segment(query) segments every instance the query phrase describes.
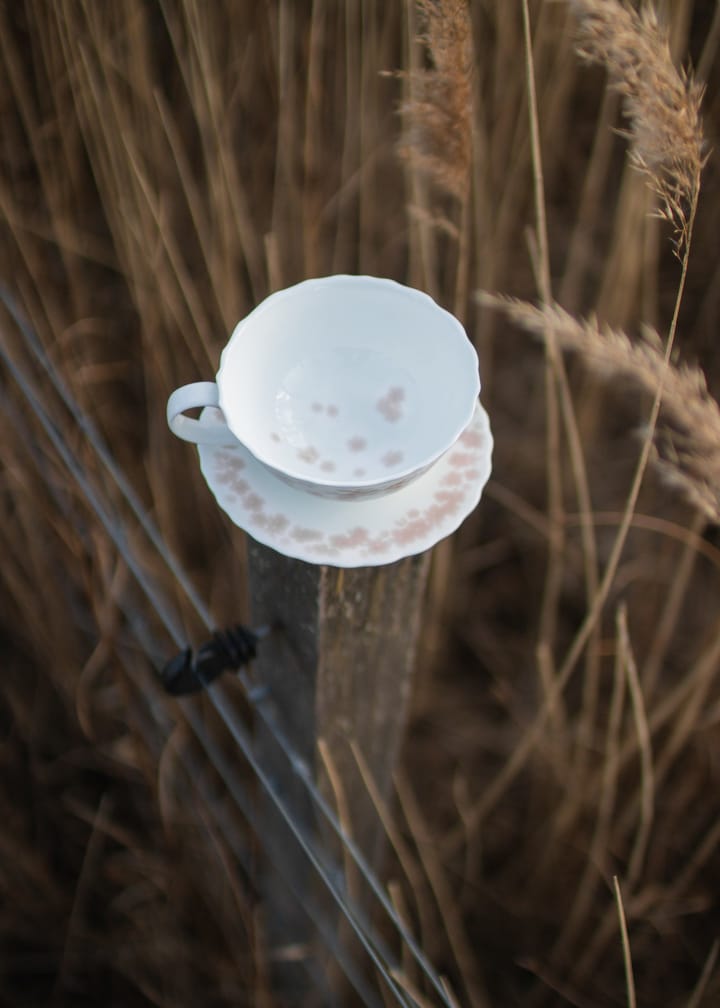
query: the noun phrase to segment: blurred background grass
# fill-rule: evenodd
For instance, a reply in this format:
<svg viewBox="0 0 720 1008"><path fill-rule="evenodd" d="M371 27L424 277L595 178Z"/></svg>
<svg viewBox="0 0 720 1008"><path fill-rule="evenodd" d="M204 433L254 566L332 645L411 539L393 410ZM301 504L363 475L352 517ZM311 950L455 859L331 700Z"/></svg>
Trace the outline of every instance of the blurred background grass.
<svg viewBox="0 0 720 1008"><path fill-rule="evenodd" d="M480 288L534 299L532 173L521 4L495 0L470 4L471 37L440 36L440 27L463 24L465 5L445 1L431 42L419 38L436 6L374 0L215 0L26 1L0 4L0 260L3 286L37 333L55 369L95 424L221 626L246 615L243 539L217 510L185 448L168 435L165 398L180 383L212 375L232 325L269 292L309 276L356 271L394 278L426 290L461 317L480 354L484 397L496 440L493 477L479 509L434 557L411 730L398 783L398 822L408 849L387 865L388 877L430 957L450 976L461 1003L546 1005L606 1006L628 1003L612 877L620 877L640 1004L695 1007L717 1003L720 924L720 705L717 529L660 467L651 468L601 622L559 697L553 678L588 608L587 560L564 431L553 463L562 475L562 524L552 590L546 580L549 538L558 534L548 511L547 400L542 346L475 300ZM63 469L7 371L3 369L0 603L1 690L0 996L8 1004L268 1005L253 879L236 875L222 831L182 808L188 797L171 770L179 752L193 759L192 744L167 712L147 718L148 666L142 654L119 653L128 608L153 622L79 486ZM578 60L569 4L530 3L554 295L571 314L596 316L636 337L643 322L668 331L680 267L643 179L628 166L619 103L600 70ZM574 356L566 360L588 477L600 570L606 562L633 473L650 402L632 382ZM705 167L677 343L678 359L699 364L716 395L720 381L716 352L720 292L716 249L720 223L716 158ZM199 634L196 615L153 552L35 362L10 314L3 311L2 344L26 367L147 570L173 599L190 640ZM711 0L664 3L674 60L693 67L706 89L703 110L708 147L717 146L719 9Z"/></svg>

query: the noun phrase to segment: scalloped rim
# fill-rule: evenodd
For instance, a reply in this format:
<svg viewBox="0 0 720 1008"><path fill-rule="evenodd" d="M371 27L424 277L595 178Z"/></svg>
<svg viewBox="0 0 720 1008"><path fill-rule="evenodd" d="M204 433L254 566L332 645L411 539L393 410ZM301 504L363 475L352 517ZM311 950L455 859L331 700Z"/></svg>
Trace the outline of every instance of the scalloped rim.
<svg viewBox="0 0 720 1008"><path fill-rule="evenodd" d="M457 318L441 306L427 293L400 283L395 280L364 275L337 274L325 277L309 279L271 294L238 323L221 354L217 380L220 406L227 415L223 402L222 381L223 368L227 365L231 344L253 318L267 309L270 301L274 303L295 296L301 288L324 287L350 281L360 280L380 286L397 288L408 298L423 299L431 304L434 310L444 314L459 337L458 350L467 355L467 370L471 380L467 392L469 406L455 425L452 434L440 448L428 456L420 463L388 471L381 476L364 480L360 478L350 484L345 480L334 480L326 478L312 480L307 471L285 466L279 467L275 461L253 443L252 430L235 435L259 462L269 468L282 471L285 477L307 483L311 480L317 487L341 492L355 488L370 489L391 480L401 480L433 464L455 443L472 419L481 387L478 355L464 328Z"/></svg>

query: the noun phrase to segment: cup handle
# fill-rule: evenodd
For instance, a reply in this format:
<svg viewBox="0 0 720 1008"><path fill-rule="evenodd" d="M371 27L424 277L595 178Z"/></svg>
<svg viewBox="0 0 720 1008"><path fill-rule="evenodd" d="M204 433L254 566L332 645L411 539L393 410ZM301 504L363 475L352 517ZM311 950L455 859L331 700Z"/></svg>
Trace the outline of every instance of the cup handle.
<svg viewBox="0 0 720 1008"><path fill-rule="evenodd" d="M183 414L188 409L202 407L219 407L218 388L216 382L196 382L178 388L170 396L167 403L167 421L170 429L179 439L198 444L232 446L239 443L225 423L204 424Z"/></svg>

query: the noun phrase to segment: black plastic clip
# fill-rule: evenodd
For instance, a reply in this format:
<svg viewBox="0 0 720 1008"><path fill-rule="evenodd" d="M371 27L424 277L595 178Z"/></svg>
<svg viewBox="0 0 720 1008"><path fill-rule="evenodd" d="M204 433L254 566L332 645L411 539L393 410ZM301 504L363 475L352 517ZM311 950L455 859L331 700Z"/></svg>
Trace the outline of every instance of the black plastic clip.
<svg viewBox="0 0 720 1008"><path fill-rule="evenodd" d="M242 626L238 625L230 629L215 632L211 640L201 645L194 656L193 650L189 647L168 661L159 673L161 682L166 692L174 696L181 696L199 692L221 675L225 671L238 669L256 657L256 646L260 635Z"/></svg>

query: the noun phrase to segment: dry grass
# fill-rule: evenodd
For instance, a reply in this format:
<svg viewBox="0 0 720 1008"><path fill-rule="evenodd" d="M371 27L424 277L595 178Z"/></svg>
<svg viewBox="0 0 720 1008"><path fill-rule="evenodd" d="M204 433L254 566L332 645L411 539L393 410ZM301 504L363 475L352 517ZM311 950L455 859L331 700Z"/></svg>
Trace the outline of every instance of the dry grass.
<svg viewBox="0 0 720 1008"><path fill-rule="evenodd" d="M405 74L409 87L409 97L399 106L405 128L399 150L416 170L426 175L437 188L464 202L467 198L472 151L472 75L473 67L472 28L467 0L449 0L443 3L421 0L417 9L424 25L418 39L426 46L432 68L418 68Z"/></svg>
<svg viewBox="0 0 720 1008"><path fill-rule="evenodd" d="M139 619L159 654L174 650L156 607L138 591L133 565L160 586L182 634L198 639L201 622L64 404L52 379L59 377L99 431L219 624L243 617L243 544L214 509L185 449L168 438L161 404L175 385L211 374L231 325L270 290L310 275L346 271L391 276L427 289L464 319L481 355L483 390L496 438L494 476L479 510L437 556L421 676L394 811L374 796L392 848L386 872L392 899L462 1004L606 1007L622 1004L707 1008L718 1001L720 639L714 602L720 592L717 329L720 322L717 172L701 138L700 94L710 149L720 107L717 12L701 0L668 5L666 28L646 5L597 0L522 3L427 0L405 8L380 2L230 3L63 0L53 5L29 1L0 9L0 96L4 130L0 185L2 284L38 336L52 372L41 367L10 312L2 312L2 354L20 367L78 467L71 473L3 363L1 634L7 670L2 696L2 987L12 1004L271 1005L253 884L253 831L216 772L205 765L195 733L205 727L245 783L236 750L208 710L188 729L152 684L151 662L132 640ZM398 946L399 982L424 1005L438 1002L406 951ZM92 488L125 539L121 550L88 501ZM336 779L334 792L347 829L354 816ZM501 301L475 298L478 289L507 292ZM702 88L678 67L702 67Z"/></svg>
<svg viewBox="0 0 720 1008"><path fill-rule="evenodd" d="M677 70L671 58L667 29L660 26L655 8L646 3L638 10L620 0L570 0L569 5L579 21L579 52L587 61L599 63L605 67L613 87L622 97L630 128L626 134L630 142L630 162L647 178L660 199L660 216L673 224L679 250L687 240L688 212L699 187L704 145L700 115L702 90L688 74Z"/></svg>
<svg viewBox="0 0 720 1008"><path fill-rule="evenodd" d="M577 319L556 304L538 307L526 302L483 295L482 303L499 309L517 325L544 340L549 330L561 349L574 353L603 383L617 386L628 393L642 394L646 401L653 397L662 377L663 383L660 423L655 433L655 454L653 460L668 483L682 489L691 503L701 509L709 522L720 522L720 407L708 391L705 375L699 368L688 365L671 366L665 376L665 356L661 337L652 328L646 328L638 341L632 343L625 333L591 320Z"/></svg>

